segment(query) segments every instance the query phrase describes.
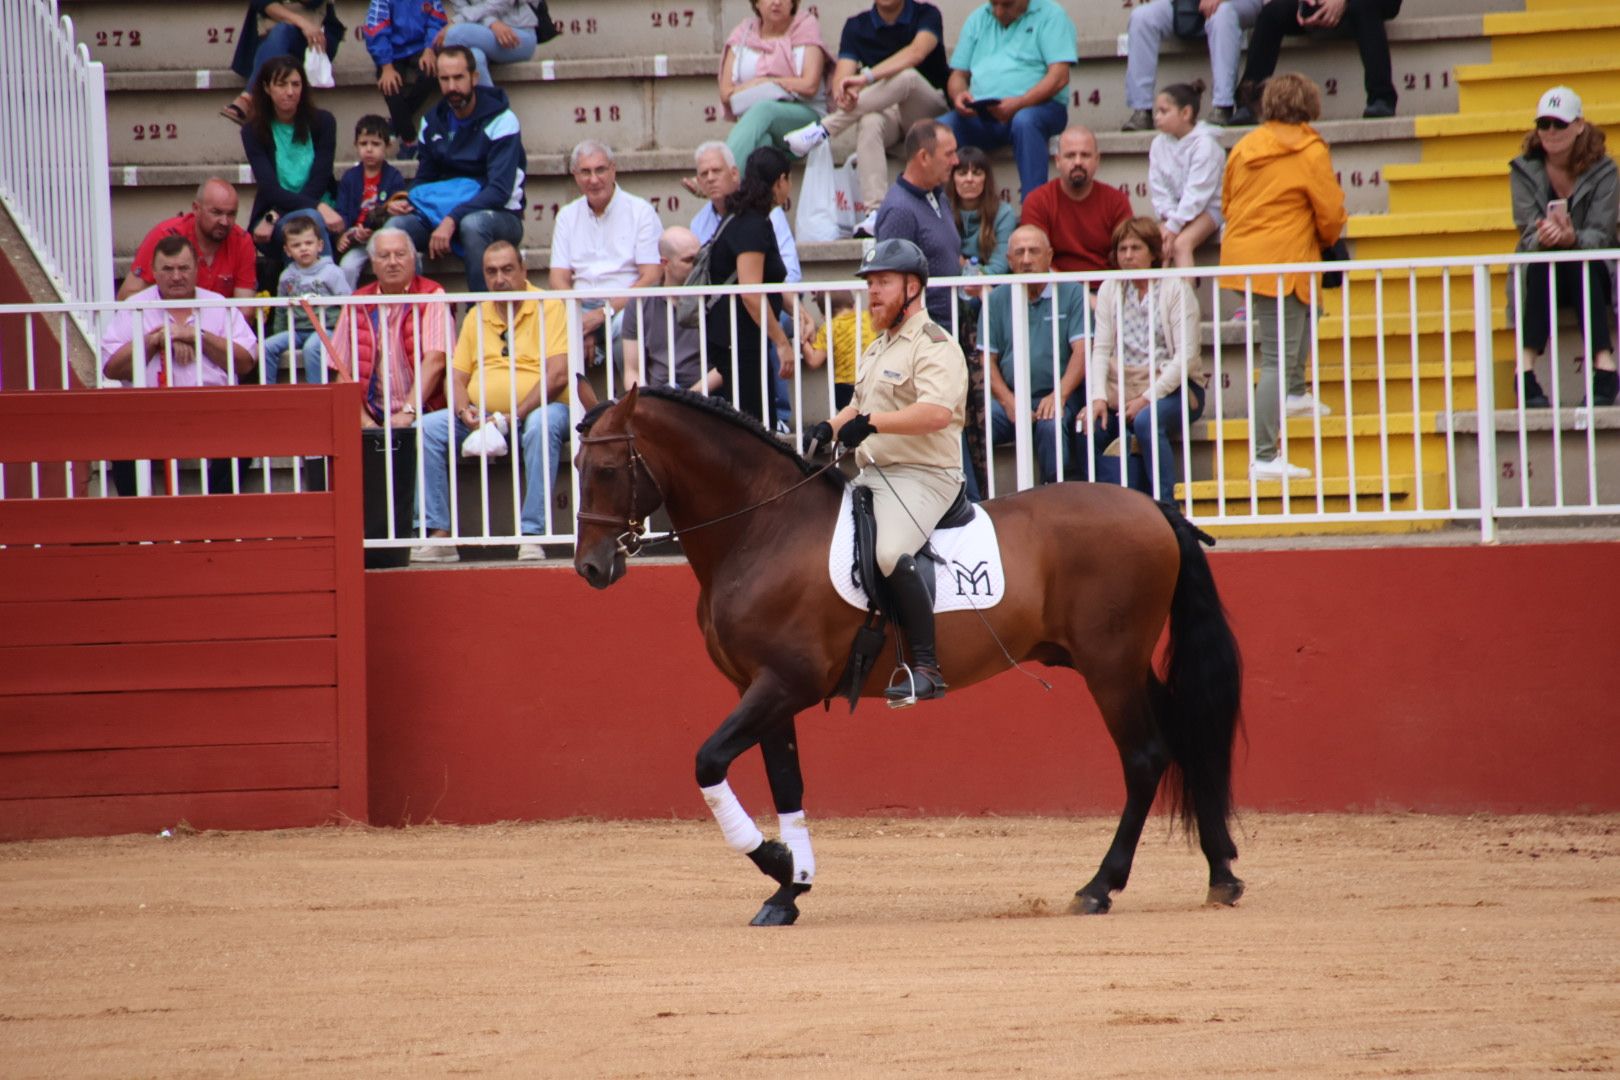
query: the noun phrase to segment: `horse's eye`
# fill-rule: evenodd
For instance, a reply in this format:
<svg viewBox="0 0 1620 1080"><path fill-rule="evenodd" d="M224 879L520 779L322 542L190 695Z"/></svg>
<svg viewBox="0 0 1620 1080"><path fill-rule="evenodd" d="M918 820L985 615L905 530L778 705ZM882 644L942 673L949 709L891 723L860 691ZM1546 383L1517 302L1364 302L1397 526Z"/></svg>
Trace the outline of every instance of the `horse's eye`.
<svg viewBox="0 0 1620 1080"><path fill-rule="evenodd" d="M597 472L600 477L604 479L610 479L616 476L617 470L617 466L607 465L598 467Z"/></svg>

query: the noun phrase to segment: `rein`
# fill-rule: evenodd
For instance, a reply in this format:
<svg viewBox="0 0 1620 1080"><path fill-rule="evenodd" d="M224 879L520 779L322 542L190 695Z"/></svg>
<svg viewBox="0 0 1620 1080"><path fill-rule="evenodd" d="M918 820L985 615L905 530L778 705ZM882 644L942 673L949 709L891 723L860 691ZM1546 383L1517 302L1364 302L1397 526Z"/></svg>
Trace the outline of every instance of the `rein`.
<svg viewBox="0 0 1620 1080"><path fill-rule="evenodd" d="M599 436L583 435L580 441L585 445L626 441L629 447L630 477L629 508L622 517L580 510L575 516L581 521L623 528L616 541L619 552L628 557L636 556L645 544L677 540L683 535L745 515L776 502L820 477L837 464L840 456L835 456L823 466L782 491L750 505L684 528L656 534L646 534L645 522L634 516L636 504L636 480L638 472L644 473L658 495L660 506L665 500L665 495L647 463L637 448L633 432Z"/></svg>

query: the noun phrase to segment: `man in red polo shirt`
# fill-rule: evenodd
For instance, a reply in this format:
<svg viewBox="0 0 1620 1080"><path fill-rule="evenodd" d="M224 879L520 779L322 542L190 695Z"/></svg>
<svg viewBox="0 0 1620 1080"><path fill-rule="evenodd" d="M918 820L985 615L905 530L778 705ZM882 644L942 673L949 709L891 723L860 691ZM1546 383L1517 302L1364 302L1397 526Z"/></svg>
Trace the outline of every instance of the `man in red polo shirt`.
<svg viewBox="0 0 1620 1080"><path fill-rule="evenodd" d="M153 275L153 257L157 243L166 235L183 235L193 246L197 255L197 286L227 297L246 298L257 292L255 248L247 231L236 224L238 197L233 187L223 179L211 178L199 186L190 212L161 222L150 231L141 244L118 294L118 300L124 300L155 283Z"/></svg>
<svg viewBox="0 0 1620 1080"><path fill-rule="evenodd" d="M1134 215L1129 197L1116 187L1096 180L1100 157L1094 134L1084 126L1071 126L1061 134L1056 156L1057 176L1031 192L1022 204L1021 225L1037 225L1050 239L1053 251L1053 269L1063 272L1107 270L1114 228Z"/></svg>

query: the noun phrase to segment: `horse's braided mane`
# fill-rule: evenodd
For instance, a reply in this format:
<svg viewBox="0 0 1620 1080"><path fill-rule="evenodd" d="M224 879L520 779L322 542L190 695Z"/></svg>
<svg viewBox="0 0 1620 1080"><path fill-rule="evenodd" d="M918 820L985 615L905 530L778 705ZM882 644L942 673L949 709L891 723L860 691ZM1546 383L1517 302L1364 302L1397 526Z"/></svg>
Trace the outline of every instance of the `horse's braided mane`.
<svg viewBox="0 0 1620 1080"><path fill-rule="evenodd" d="M776 437L751 416L736 410L723 396L709 396L671 386L641 386L640 396L657 398L690 408L727 424L757 439L792 462L804 476L809 476L822 467L806 460L789 444ZM580 434L587 434L600 415L616 402L611 400L600 403L587 412L578 425ZM821 475L828 483L841 490L848 479L837 469L828 469Z"/></svg>

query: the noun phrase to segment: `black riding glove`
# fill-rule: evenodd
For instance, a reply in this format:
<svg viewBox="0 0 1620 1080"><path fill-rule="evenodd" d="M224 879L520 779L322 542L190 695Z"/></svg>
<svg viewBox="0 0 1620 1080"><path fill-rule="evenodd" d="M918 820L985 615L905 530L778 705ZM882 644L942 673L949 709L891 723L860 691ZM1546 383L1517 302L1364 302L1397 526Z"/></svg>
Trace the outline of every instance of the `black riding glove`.
<svg viewBox="0 0 1620 1080"><path fill-rule="evenodd" d="M867 438L878 431L867 414L857 414L843 425L838 433L838 442L848 449L854 449Z"/></svg>
<svg viewBox="0 0 1620 1080"><path fill-rule="evenodd" d="M816 424L808 434L805 452L805 456L812 457L822 450L829 448L834 440L834 433L830 422L825 420Z"/></svg>

